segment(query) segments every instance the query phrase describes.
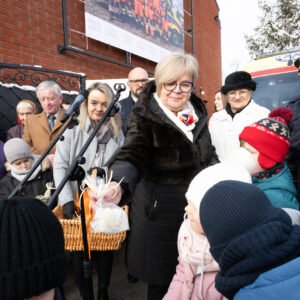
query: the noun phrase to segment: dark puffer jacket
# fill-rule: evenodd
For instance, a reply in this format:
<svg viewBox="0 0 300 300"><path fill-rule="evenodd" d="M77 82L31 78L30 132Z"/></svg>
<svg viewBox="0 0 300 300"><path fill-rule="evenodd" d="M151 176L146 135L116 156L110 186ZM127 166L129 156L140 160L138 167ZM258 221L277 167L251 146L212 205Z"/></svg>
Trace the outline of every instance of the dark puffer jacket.
<svg viewBox="0 0 300 300"><path fill-rule="evenodd" d="M26 182L21 189L17 194L18 196L34 197L45 194L46 188L46 183L51 182L53 182L52 170L48 169L47 170L43 172L41 171L33 180L29 181ZM11 172L8 172L5 177L3 177L0 181L0 199L8 197L20 182L15 178L11 175Z"/></svg>
<svg viewBox="0 0 300 300"><path fill-rule="evenodd" d="M129 191L131 200L129 241L128 250L128 266L130 274L150 284L168 285L174 275L177 262L177 234L182 221L186 204L185 193L190 182L197 173L208 166L218 162L207 126L207 120L205 107L199 98L192 96L191 101L199 118L193 131L194 137L193 144L163 112L152 95L156 87L150 82L141 98L135 105L128 121L128 130L124 145L116 157L111 167L115 181L124 177L124 187Z"/></svg>

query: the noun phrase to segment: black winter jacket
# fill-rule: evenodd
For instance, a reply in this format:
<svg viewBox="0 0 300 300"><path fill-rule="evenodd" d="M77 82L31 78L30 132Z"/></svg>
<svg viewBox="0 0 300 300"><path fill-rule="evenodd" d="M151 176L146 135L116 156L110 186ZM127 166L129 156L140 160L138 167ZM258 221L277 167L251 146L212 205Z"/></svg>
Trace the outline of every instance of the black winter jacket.
<svg viewBox="0 0 300 300"><path fill-rule="evenodd" d="M289 124L291 131L291 136L290 143L291 141L291 146L288 158L290 160L300 161L300 98L293 101L289 102L288 107L292 109L293 113L293 117L290 124Z"/></svg>
<svg viewBox="0 0 300 300"><path fill-rule="evenodd" d="M52 170L48 169L48 170L39 173L33 180L29 181L26 182L21 189L17 194L18 196L34 197L45 194L46 188L46 183L51 182L53 182ZM0 199L8 197L20 182L15 178L11 175L11 172L8 172L5 177L3 177L0 181Z"/></svg>
<svg viewBox="0 0 300 300"><path fill-rule="evenodd" d="M130 93L128 97L120 100L119 103L121 106L120 114L121 116L122 125L122 129L124 136L126 135L127 131L127 129L126 131L128 117L130 113L132 110L132 108L135 103Z"/></svg>

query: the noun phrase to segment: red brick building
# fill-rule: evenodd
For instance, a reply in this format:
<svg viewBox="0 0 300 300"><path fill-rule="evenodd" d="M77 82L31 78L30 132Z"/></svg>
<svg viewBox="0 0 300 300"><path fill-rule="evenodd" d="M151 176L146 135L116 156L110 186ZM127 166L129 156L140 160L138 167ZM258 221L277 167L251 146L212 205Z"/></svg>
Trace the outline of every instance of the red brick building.
<svg viewBox="0 0 300 300"><path fill-rule="evenodd" d="M0 1L0 61L7 63L38 65L47 68L83 73L87 74L87 79L103 79L126 78L130 69L136 66L144 66L150 73L154 71L155 63L137 56L129 54L125 51L86 37L85 32L84 3L78 0L41 0L37 1L31 0L24 1L14 0ZM201 89L206 93L201 97L209 101L208 106L209 113L213 111L213 97L215 90L221 86L221 48L220 25L218 17L219 8L216 0L184 0L185 38L185 51L194 54L198 59L200 68L196 91L200 95Z"/></svg>

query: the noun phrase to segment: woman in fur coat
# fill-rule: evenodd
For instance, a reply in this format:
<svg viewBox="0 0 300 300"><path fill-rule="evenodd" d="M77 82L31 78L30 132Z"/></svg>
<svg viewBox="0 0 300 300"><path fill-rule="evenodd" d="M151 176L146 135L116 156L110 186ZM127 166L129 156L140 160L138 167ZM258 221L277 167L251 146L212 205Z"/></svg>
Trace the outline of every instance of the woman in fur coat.
<svg viewBox="0 0 300 300"><path fill-rule="evenodd" d="M200 171L208 166L218 162L207 126L206 110L203 102L192 93L198 74L198 63L193 56L186 54L173 53L159 62L155 70L155 81L149 82L145 87L129 118L127 126L127 134L124 144L111 165L114 180L118 181L123 178L122 187L123 196L131 198L131 209L130 213L131 229L129 236L127 256L128 271L133 276L148 283L148 300L162 299L167 290L175 270L177 262L177 235L183 217L186 204L185 193L192 178Z"/></svg>

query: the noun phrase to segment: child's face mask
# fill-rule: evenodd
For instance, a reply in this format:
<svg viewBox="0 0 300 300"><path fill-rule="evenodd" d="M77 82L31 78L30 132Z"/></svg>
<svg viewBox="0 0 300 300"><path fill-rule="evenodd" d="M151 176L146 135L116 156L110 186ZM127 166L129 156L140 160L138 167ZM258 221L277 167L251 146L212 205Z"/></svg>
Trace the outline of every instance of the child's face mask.
<svg viewBox="0 0 300 300"><path fill-rule="evenodd" d="M256 168L252 171L251 175L253 175L260 172L264 170L259 164L258 161L258 157L259 153L256 149L246 142L245 142L243 146L246 150L250 152L255 158L257 162L257 164Z"/></svg>
<svg viewBox="0 0 300 300"><path fill-rule="evenodd" d="M195 205L190 201L188 201L188 205L185 207L185 211L188 219L189 219L191 226L192 230L199 234L204 234L204 232L200 223L199 213L198 209L196 209Z"/></svg>
<svg viewBox="0 0 300 300"><path fill-rule="evenodd" d="M27 157L29 158L24 158L16 160L11 164L18 170L21 171L25 171L31 169L32 165L32 158L31 158Z"/></svg>

